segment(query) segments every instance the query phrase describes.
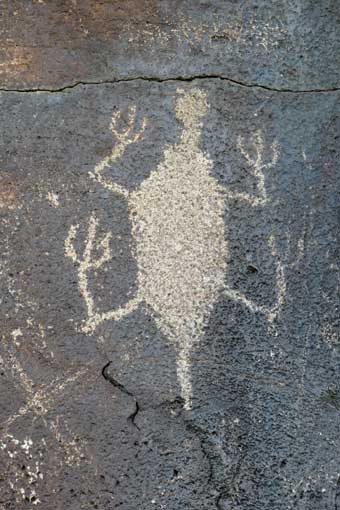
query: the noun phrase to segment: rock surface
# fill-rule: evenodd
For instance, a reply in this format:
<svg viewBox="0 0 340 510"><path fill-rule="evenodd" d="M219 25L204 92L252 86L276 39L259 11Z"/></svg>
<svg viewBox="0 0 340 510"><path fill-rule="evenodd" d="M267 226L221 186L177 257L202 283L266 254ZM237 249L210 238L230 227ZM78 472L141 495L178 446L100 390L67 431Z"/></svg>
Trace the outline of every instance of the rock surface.
<svg viewBox="0 0 340 510"><path fill-rule="evenodd" d="M2 8L1 121L0 155L1 289L0 510L48 509L267 510L336 510L340 508L339 263L339 141L340 123L339 18L336 2L266 2L137 0L123 1L14 1Z"/></svg>
<svg viewBox="0 0 340 510"><path fill-rule="evenodd" d="M337 1L327 0L317 3L313 0L286 0L281 2L266 0L124 0L53 0L13 0L0 10L2 61L0 71L2 86L9 88L58 88L81 81L100 81L137 78L142 76L160 79L206 75L216 75L251 84L263 85L271 88L309 90L340 87L340 45L339 30L340 16Z"/></svg>

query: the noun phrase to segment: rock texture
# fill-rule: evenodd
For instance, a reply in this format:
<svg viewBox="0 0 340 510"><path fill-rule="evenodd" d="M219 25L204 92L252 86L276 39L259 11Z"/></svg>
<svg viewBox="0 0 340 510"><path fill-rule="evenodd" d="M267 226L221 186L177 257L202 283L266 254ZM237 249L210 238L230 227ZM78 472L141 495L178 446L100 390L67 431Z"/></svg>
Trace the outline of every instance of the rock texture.
<svg viewBox="0 0 340 510"><path fill-rule="evenodd" d="M312 0L286 0L282 2L234 0L127 0L53 0L13 0L9 3L2 1L0 38L2 50L1 83L8 88L55 88L82 81L103 81L122 78L129 79L143 76L158 79L204 75L218 75L254 85L258 84L273 88L306 90L339 88L340 73L339 58L340 51L339 30L340 16L337 1L328 0L318 3Z"/></svg>
<svg viewBox="0 0 340 510"><path fill-rule="evenodd" d="M302 2L166 1L15 1L2 4L2 26L0 174L1 252L0 437L0 510L160 509L175 510L336 510L340 508L339 263L339 133L340 129L339 18L336 2Z"/></svg>

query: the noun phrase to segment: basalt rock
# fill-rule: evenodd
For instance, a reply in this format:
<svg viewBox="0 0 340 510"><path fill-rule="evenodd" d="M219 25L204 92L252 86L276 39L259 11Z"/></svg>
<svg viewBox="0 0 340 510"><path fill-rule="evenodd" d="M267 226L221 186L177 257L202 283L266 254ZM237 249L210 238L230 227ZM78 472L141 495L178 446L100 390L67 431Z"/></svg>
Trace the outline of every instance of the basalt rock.
<svg viewBox="0 0 340 510"><path fill-rule="evenodd" d="M337 61L340 27L335 3L262 2L60 1L12 1L2 9L1 120L0 155L1 268L0 421L0 509L127 510L141 509L194 510L335 510L340 506L339 415L339 185L340 79Z"/></svg>

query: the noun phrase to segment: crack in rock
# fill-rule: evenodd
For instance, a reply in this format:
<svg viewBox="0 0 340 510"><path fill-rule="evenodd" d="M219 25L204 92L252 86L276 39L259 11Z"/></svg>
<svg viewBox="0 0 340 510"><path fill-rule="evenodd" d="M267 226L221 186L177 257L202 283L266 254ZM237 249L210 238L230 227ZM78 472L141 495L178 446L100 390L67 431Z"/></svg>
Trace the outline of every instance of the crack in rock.
<svg viewBox="0 0 340 510"><path fill-rule="evenodd" d="M134 398L135 402L135 409L127 418L127 420L131 422L133 426L139 430L141 429L138 426L135 422L136 417L140 411L140 407L138 402L135 397L130 391L125 388L125 386L115 379L112 375L108 373L108 369L112 362L113 361L109 361L103 368L102 371L102 375L104 378L106 380L116 388L123 393L129 396L130 397Z"/></svg>
<svg viewBox="0 0 340 510"><path fill-rule="evenodd" d="M56 88L41 87L31 88L10 88L0 87L0 92L25 93L39 93L43 92L50 93L61 93L80 86L97 86L101 85L125 83L139 81L144 81L162 83L174 81L187 82L192 82L196 80L219 80L228 82L233 85L246 88L255 88L278 93L291 93L295 94L340 92L340 87L319 88L307 89L297 89L273 87L269 85L254 83L249 83L234 79L223 75L215 74L198 74L191 76L186 76L184 75L164 77L164 78L156 76L140 76L124 78L108 79L97 81L79 81Z"/></svg>
<svg viewBox="0 0 340 510"><path fill-rule="evenodd" d="M135 423L135 420L140 410L140 407L138 401L135 402L136 407L134 412L129 416L127 417L128 421L131 421L132 425L138 429L139 430L140 430L139 426Z"/></svg>
<svg viewBox="0 0 340 510"><path fill-rule="evenodd" d="M109 382L115 387L127 395L134 397L134 396L131 392L126 389L124 385L123 385L119 382L110 374L107 371L112 362L110 361L103 367L102 372L102 374L105 380Z"/></svg>

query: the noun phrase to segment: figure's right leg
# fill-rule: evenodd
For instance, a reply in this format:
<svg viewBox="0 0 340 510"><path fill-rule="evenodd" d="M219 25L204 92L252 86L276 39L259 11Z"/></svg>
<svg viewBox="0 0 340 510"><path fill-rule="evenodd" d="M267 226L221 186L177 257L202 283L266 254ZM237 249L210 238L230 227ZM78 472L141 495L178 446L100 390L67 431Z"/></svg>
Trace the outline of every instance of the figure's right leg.
<svg viewBox="0 0 340 510"><path fill-rule="evenodd" d="M123 306L119 308L111 310L101 313L97 312L92 316L88 318L82 328L81 327L82 331L88 334L93 333L98 326L103 323L110 320L114 321L118 321L138 308L142 300L142 298L137 295L137 296L129 301Z"/></svg>

